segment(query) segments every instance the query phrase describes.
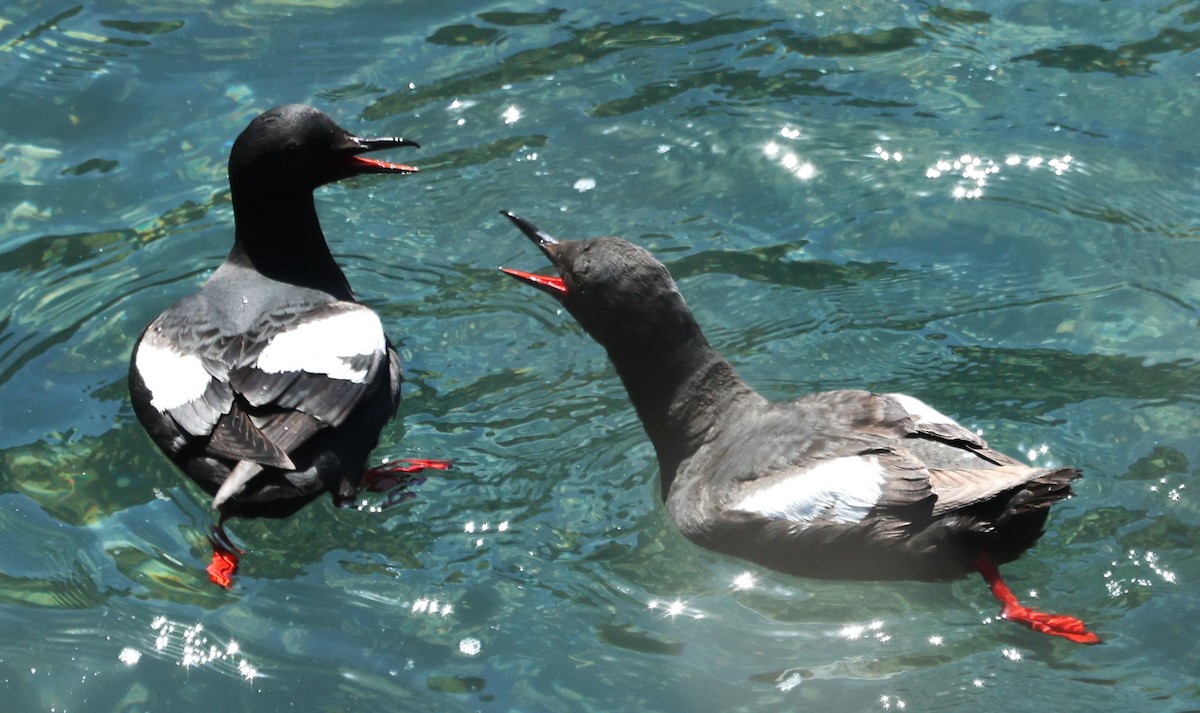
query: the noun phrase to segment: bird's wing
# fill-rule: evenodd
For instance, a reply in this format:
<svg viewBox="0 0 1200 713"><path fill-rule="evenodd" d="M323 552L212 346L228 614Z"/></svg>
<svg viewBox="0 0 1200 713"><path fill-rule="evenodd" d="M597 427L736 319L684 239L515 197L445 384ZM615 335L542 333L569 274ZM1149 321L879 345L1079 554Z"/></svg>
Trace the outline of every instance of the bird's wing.
<svg viewBox="0 0 1200 713"><path fill-rule="evenodd" d="M819 524L853 524L863 521L870 514L890 510L916 508L927 513L933 503L928 471L902 454L884 449L868 449L835 454L774 470L757 479L741 481L735 498L731 505L732 509L755 514L771 520L786 520L802 527Z"/></svg>
<svg viewBox="0 0 1200 713"><path fill-rule="evenodd" d="M230 412L234 401L234 390L228 381L229 366L223 356L225 339L218 330L211 327L211 315L201 295L191 295L167 310L146 327L134 349L132 368L151 408L176 426L171 443L165 444L171 452L176 452L197 439L207 439L221 418Z"/></svg>
<svg viewBox="0 0 1200 713"><path fill-rule="evenodd" d="M733 439L722 449L721 464L731 470L725 480L734 485L724 498L731 509L806 526L817 524L850 524L860 522L873 512L901 510L913 516L931 509L933 496L926 467L899 447L895 437L883 437L873 428L859 428L860 424L878 421L876 405L867 392L845 391L815 394L787 404L777 404L760 413L751 435L744 439Z"/></svg>
<svg viewBox="0 0 1200 713"><path fill-rule="evenodd" d="M281 327L270 324L276 315L268 315L262 320L264 332L270 334L253 356L232 368L229 377L230 384L252 407L271 406L303 412L329 426L340 426L347 416L380 386L379 370L390 366L391 353L380 319L373 311L356 303L334 302L308 312L287 322Z"/></svg>
<svg viewBox="0 0 1200 713"><path fill-rule="evenodd" d="M1032 507L1046 500L1054 501L1071 495L1070 483L1082 475L1076 468L1040 468L1018 464L1011 466L999 466L983 469L931 470L931 483L937 498L933 514L938 515L967 508L995 497L1001 493L1019 488L1023 488L1023 495L1013 501L1013 506L1018 512L1022 503Z"/></svg>
<svg viewBox="0 0 1200 713"><path fill-rule="evenodd" d="M370 309L354 303L336 302L313 306L298 314L294 307L264 314L246 333L230 336L208 326L217 321L210 318L201 296L196 297L191 309L169 309L148 327L136 349L134 363L149 393L151 407L170 416L183 432L193 437L207 439L207 449L212 455L284 469L292 468L289 455L321 426L338 426L360 404L380 387L379 369L389 368L392 357L379 318Z"/></svg>
<svg viewBox="0 0 1200 713"><path fill-rule="evenodd" d="M1030 467L990 448L979 435L914 397L901 394L878 394L865 391L845 390L810 394L775 411L796 420L792 439L777 437L787 430L774 422L766 429L776 434L766 448L787 448L792 452L772 455L775 467L759 470L754 477L742 477L732 503L735 509L800 523L856 523L871 514L902 513L905 520L934 515L975 504L1034 479L1047 471Z"/></svg>
<svg viewBox="0 0 1200 713"><path fill-rule="evenodd" d="M877 396L896 428L895 436L903 438L903 448L927 465L931 487L937 499L933 512L935 516L973 506L1005 492L1028 485L1035 490L1045 487L1056 491L1066 488L1068 482L1078 476L1078 471L1030 466L992 448L976 433L912 396L892 393ZM904 416L899 419L895 418L897 410ZM1035 481L1042 483L1036 487L1029 485Z"/></svg>

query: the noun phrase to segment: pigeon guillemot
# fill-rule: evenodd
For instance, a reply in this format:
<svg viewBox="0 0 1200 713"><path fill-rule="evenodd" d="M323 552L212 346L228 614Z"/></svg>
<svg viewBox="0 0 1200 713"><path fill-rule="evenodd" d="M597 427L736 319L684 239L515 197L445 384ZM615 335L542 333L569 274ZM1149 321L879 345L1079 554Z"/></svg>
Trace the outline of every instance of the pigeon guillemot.
<svg viewBox="0 0 1200 713"><path fill-rule="evenodd" d="M503 214L540 248L561 274L560 278L501 268L506 273L553 295L607 352L655 449L660 464L662 494L668 513L684 535L702 545L796 575L844 579L887 579L944 580L979 571L1003 607L1000 616L1082 644L1101 641L1073 616L1047 614L1021 606L1000 577L997 565L1015 559L1041 536L1050 505L1071 495L1070 483L1081 475L1075 468L1034 468L989 447L979 436L912 396L849 390L814 393L786 403L769 403L738 376L730 363L709 345L665 266L645 250L614 236L561 242L508 212Z"/></svg>
<svg viewBox="0 0 1200 713"><path fill-rule="evenodd" d="M327 183L362 174L413 173L418 169L364 157L367 151L418 145L402 138L362 138L351 135L318 110L304 105L286 105L269 110L253 120L234 142L227 165L236 227L231 253L198 292L175 303L145 328L134 347L129 375L132 404L141 424L166 455L212 497L221 518L212 530L213 561L208 570L213 581L227 588L237 565L236 550L222 528L227 517L287 517L326 491L341 503L353 497L360 486L374 488L400 482L400 473L427 467L446 467L446 462L412 460L369 472L369 482L363 480L363 467L383 427L398 408L402 368L377 315L357 301L327 245L315 212L313 190Z"/></svg>

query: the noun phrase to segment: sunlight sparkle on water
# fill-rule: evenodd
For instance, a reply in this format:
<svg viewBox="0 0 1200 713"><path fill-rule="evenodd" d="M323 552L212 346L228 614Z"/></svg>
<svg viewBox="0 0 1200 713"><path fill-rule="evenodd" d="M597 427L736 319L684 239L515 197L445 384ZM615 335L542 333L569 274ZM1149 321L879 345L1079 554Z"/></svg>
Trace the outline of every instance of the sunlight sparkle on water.
<svg viewBox="0 0 1200 713"><path fill-rule="evenodd" d="M1135 549L1130 549L1124 562L1112 561L1109 569L1103 573L1106 589L1111 597L1119 597L1138 589L1145 589L1154 586L1155 581L1151 574L1155 575L1163 584L1178 584L1177 574L1161 565L1157 554L1152 551L1141 552Z"/></svg>
<svg viewBox="0 0 1200 713"><path fill-rule="evenodd" d="M431 616L439 616L444 618L453 613L453 606L448 602L440 602L436 599L426 598L419 598L412 603L410 610L412 614L423 614Z"/></svg>
<svg viewBox="0 0 1200 713"><path fill-rule="evenodd" d="M756 583L756 579L752 572L747 571L741 573L734 578L732 585L735 589L742 590L752 589Z"/></svg>
<svg viewBox="0 0 1200 713"><path fill-rule="evenodd" d="M780 166L797 178L804 181L811 180L817 173L816 168L812 163L805 161L797 154L780 146L775 140L766 142L762 149L764 157L777 162ZM779 132L781 137L791 140L800 138L800 130L784 126Z"/></svg>
<svg viewBox="0 0 1200 713"><path fill-rule="evenodd" d="M880 642L885 642L890 641L891 636L883 631L884 621L877 620L865 625L847 625L836 633L840 637L852 641L863 639L869 636Z"/></svg>
<svg viewBox="0 0 1200 713"><path fill-rule="evenodd" d="M1186 488L1186 483L1180 483L1174 486L1170 486L1170 480L1166 477L1161 477L1157 482L1149 487L1150 491L1156 493L1166 489L1168 499L1173 502L1177 502L1181 499L1183 492Z"/></svg>
<svg viewBox="0 0 1200 713"><path fill-rule="evenodd" d="M982 197L984 190L995 177L1005 168L1015 169L1024 164L1028 170L1036 170L1045 165L1057 176L1061 176L1071 168L1073 157L1069 155L1047 159L1041 156L1024 157L1014 154L1007 156L1001 164L992 159L965 153L955 159L941 159L926 169L925 176L932 180L953 176L957 181L950 193L956 199L977 199ZM876 147L877 154L881 151L881 147Z"/></svg>
<svg viewBox="0 0 1200 713"><path fill-rule="evenodd" d="M493 529L492 523L486 522L478 524L474 521L468 521L464 526L464 533L468 534L487 533ZM496 533L501 533L509 530L509 521L505 520L496 525L494 529ZM473 542L476 548L483 547L485 540L483 537L477 537Z"/></svg>
<svg viewBox="0 0 1200 713"><path fill-rule="evenodd" d="M1040 445L1026 449L1026 457L1028 461L1033 461L1042 456L1047 454L1049 450L1049 445L1044 443Z"/></svg>
<svg viewBox="0 0 1200 713"><path fill-rule="evenodd" d="M514 105L511 105L503 112L502 117L506 125L510 125L514 124L521 119L523 115L520 109Z"/></svg>
<svg viewBox="0 0 1200 713"><path fill-rule="evenodd" d="M657 600L652 600L647 604L647 608L651 610L661 610L666 617L675 618L681 615L688 614L686 602L678 598L668 603L661 602ZM698 612L689 614L690 618L694 620L702 619L704 615Z"/></svg>
<svg viewBox="0 0 1200 713"><path fill-rule="evenodd" d="M478 639L470 637L460 640L458 647L459 652L468 656L474 656L480 653L481 649L481 643Z"/></svg>
<svg viewBox="0 0 1200 713"><path fill-rule="evenodd" d="M899 162L903 160L904 156L902 152L896 151L892 152L887 150L881 145L874 146L874 154L884 161L892 161Z"/></svg>
<svg viewBox="0 0 1200 713"><path fill-rule="evenodd" d="M231 640L222 646L204 632L204 626L199 623L189 626L168 620L165 616L159 616L152 620L150 627L155 634L153 645L155 652L169 654L177 658L177 664L185 668L206 667L233 674L250 681L259 676L259 670L243 657L239 656L241 649L238 642ZM120 659L128 665L136 663L141 654L132 648L121 651Z"/></svg>

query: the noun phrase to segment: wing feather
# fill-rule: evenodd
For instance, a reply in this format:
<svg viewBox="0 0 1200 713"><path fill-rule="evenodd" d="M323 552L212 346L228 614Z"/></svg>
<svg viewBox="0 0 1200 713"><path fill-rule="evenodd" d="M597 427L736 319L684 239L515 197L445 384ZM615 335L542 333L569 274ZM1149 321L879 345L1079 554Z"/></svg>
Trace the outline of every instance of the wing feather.
<svg viewBox="0 0 1200 713"><path fill-rule="evenodd" d="M345 302L286 306L263 314L243 334L222 334L211 325L224 322L203 296L194 294L163 314L146 329L134 355L153 406L191 437L207 439L206 449L214 455L238 461L237 478L223 490L221 501L236 494L264 467L295 469L291 454L321 428L341 425L364 400L399 377L395 354L386 341L378 315L360 304ZM380 380L378 371L386 366L393 372L387 380Z"/></svg>
<svg viewBox="0 0 1200 713"><path fill-rule="evenodd" d="M211 433L206 449L210 454L235 460L256 462L261 465L290 470L296 467L286 451L253 423L249 415L235 403L228 412L222 416Z"/></svg>
<svg viewBox="0 0 1200 713"><path fill-rule="evenodd" d="M1061 492L1063 498L1070 493L1069 482L1080 476L1076 469L1054 469L1038 468L1018 464L975 469L930 469L931 484L937 498L933 512L934 516L957 510L964 509L993 498L1001 493L1026 486L1036 496L1051 492Z"/></svg>

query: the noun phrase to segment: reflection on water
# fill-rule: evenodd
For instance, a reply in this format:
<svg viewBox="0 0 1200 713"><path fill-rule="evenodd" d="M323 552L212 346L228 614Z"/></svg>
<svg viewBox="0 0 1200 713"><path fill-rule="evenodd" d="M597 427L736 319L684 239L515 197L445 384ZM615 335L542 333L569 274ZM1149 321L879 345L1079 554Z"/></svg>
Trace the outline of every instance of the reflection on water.
<svg viewBox="0 0 1200 713"><path fill-rule="evenodd" d="M243 678L251 682L260 675L258 669L243 657L240 645L234 640L219 642L206 633L202 624L185 625L170 621L164 616L158 616L149 624L153 638L152 650L154 654L174 659L182 668L207 667ZM122 663L131 666L136 665L141 660L143 651L133 647L125 647L118 656Z"/></svg>
<svg viewBox="0 0 1200 713"><path fill-rule="evenodd" d="M525 3L256 2L52 7L20 0L0 14L0 202L0 523L8 540L0 558L0 692L13 710L478 710L963 710L1197 709L1195 636L1177 623L1196 610L1197 470L1200 232L1194 134L1199 8L1195 2L995 3L977 9L863 0L821 8L775 3L610 4L564 9ZM1057 508L1043 541L1005 574L1046 601L1067 602L1110 642L1083 652L1003 624L981 584L811 582L760 570L693 546L672 529L658 500L654 455L603 352L561 310L518 289L494 267L528 264L528 248L496 214L502 208L561 226L562 238L618 233L653 250L671 269L709 336L751 383L776 399L840 387L912 392L1031 460L1081 466L1079 496ZM124 376L135 332L168 302L192 291L226 253L233 234L224 167L231 139L258 111L286 101L314 102L348 127L419 138L418 173L398 185L365 178L317 193L322 224L358 295L380 313L408 369L401 415L384 433L377 459L450 455L457 469L430 477L396 508L336 509L325 500L285 521L233 523L234 535L256 542L253 571L228 593L206 582L206 500L162 459L131 418Z"/></svg>
<svg viewBox="0 0 1200 713"><path fill-rule="evenodd" d="M984 195L984 189L992 180L1007 180L1008 176L1001 178L1000 174L1003 169L1023 166L1031 171L1044 167L1056 176L1061 176L1072 167L1073 156L1068 155L1046 159L1041 156L1022 157L1018 154L1010 154L1003 159L1002 164L991 158L963 154L955 159L943 159L926 169L925 177L935 180L947 175L955 175L959 178L950 194L957 199L978 199ZM880 149L876 152L882 154L884 150Z"/></svg>

